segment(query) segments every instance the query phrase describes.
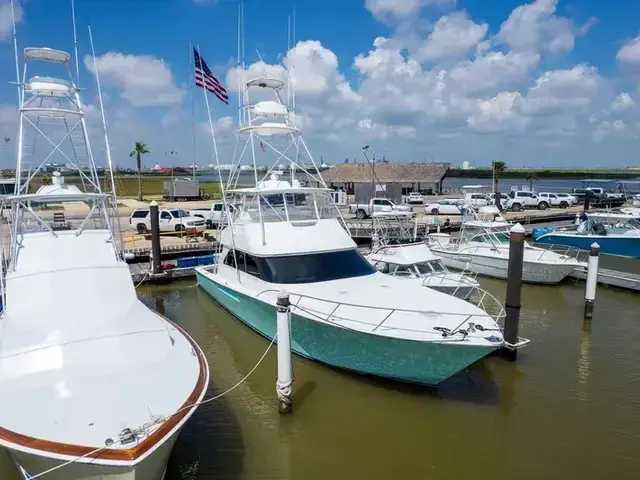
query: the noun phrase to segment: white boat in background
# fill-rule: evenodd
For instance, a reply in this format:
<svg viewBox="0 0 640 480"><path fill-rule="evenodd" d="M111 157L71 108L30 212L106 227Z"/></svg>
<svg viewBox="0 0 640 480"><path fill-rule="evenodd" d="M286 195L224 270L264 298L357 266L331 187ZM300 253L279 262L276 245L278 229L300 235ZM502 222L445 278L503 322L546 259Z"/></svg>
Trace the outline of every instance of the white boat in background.
<svg viewBox="0 0 640 480"><path fill-rule="evenodd" d="M450 268L461 270L468 270L478 274L501 279L507 279L509 252L509 230L511 226L500 217L493 220L465 219L458 237L455 241L451 241L451 236L446 234L429 235L429 246L434 253L441 258L444 264ZM581 264L574 256L570 255L569 249L563 254L547 249L531 246L525 242L523 272L523 281L530 283L555 284L561 281L569 275Z"/></svg>
<svg viewBox="0 0 640 480"><path fill-rule="evenodd" d="M448 270L439 257L435 256L424 242L420 242L382 246L366 255L367 260L372 264L377 271L388 275L416 282L418 284L464 300L471 299L480 287L479 282L469 275L462 273L453 273Z"/></svg>
<svg viewBox="0 0 640 480"><path fill-rule="evenodd" d="M244 324L270 340L276 335L276 303L278 292L284 289L289 293L292 311L291 346L295 353L320 362L361 373L434 386L505 344L496 319L489 313L463 300L378 272L361 256L349 234L296 124L293 111L279 99L282 81L270 78L257 78L244 83L241 108L237 165L249 163L258 171L255 151L263 145L260 162L266 162L270 171L251 188L237 188L232 177L226 185L224 198L227 223L220 226L220 251L216 265L196 268L197 281L200 287ZM290 177L281 174L280 163L288 163ZM249 103L256 92L261 99L272 98L276 100ZM236 207L232 213L228 207L231 203Z"/></svg>
<svg viewBox="0 0 640 480"><path fill-rule="evenodd" d="M11 206L10 231L10 246L1 259L5 272L0 283L3 308L0 321L0 446L5 447L26 478L42 475L48 480L74 480L108 478L115 480L160 480L179 432L205 394L209 376L207 361L197 344L180 327L147 307L138 298L113 228L119 224L106 127L104 137L111 176L111 193L102 191L89 142L79 91L72 79L68 53L47 48L25 48L24 78L19 79L20 113L19 155L17 160L15 194L3 197L3 206ZM74 226L57 218L50 224L33 208L53 202L85 202L91 209L84 220ZM68 167L78 170L83 188L65 183L60 174L54 174L53 183L28 194L30 186L48 159L65 160ZM26 77L33 63L47 62L49 71L65 71L69 80L50 77ZM29 161L29 175L23 176Z"/></svg>
<svg viewBox="0 0 640 480"><path fill-rule="evenodd" d="M374 228L372 239L372 251L365 256L374 267L379 272L412 281L429 288L466 300L472 300L481 287L476 279L463 273L450 273L438 257L434 255L426 244L424 238L418 238L417 234L418 228L413 215L401 212L377 212L372 215Z"/></svg>

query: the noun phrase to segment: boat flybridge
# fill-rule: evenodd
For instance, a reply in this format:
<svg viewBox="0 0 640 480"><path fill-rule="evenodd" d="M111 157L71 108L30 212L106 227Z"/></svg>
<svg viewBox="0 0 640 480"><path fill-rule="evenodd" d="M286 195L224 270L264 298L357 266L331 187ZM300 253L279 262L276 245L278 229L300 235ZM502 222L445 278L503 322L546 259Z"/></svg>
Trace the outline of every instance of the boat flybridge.
<svg viewBox="0 0 640 480"><path fill-rule="evenodd" d="M24 77L19 83L20 111L15 193L2 197L3 208L11 206L10 220L1 227L9 230L10 243L2 248L3 275L0 282L3 310L0 316L0 445L6 448L26 479L44 474L47 479L113 479L158 480L163 477L168 458L180 430L205 394L208 381L208 365L198 345L177 325L146 307L137 297L121 248L115 189L102 190L89 141L80 97L69 68L69 53L47 48L24 49ZM53 221L39 210L44 205L64 206L67 202L84 203L89 207L83 219L73 222L55 215ZM76 170L75 183L67 183L59 173L54 173L51 184L33 188L42 175L43 165L55 158L66 162L69 169ZM65 71L69 80L50 77L26 77L28 69L48 61L51 70ZM113 180L106 127L104 137L110 172Z"/></svg>
<svg viewBox="0 0 640 480"><path fill-rule="evenodd" d="M243 98L249 104L249 94L257 88L270 93L281 106L270 108L276 115L267 112L263 102L243 107L238 134L245 146L237 151L248 152L255 172L259 169L256 144L266 145L260 159L270 153L266 174L250 188L237 188L231 178L224 195L225 205L233 204L235 209L226 208L225 224L220 226L220 251L215 265L196 268L198 284L214 299L247 326L271 340L276 334L276 300L279 292L285 290L289 293L292 311L291 339L293 350L299 355L330 365L362 373L434 386L505 344L496 318L481 308L449 295L378 272L359 252L346 230L341 216L306 146L289 108L281 103L279 93L282 83L271 79L258 79L245 83ZM291 177L286 179L276 168L283 162L289 162ZM237 166L247 162L241 153L234 161Z"/></svg>
<svg viewBox="0 0 640 480"><path fill-rule="evenodd" d="M507 279L509 252L509 233L512 226L497 214L494 218L481 217L473 212L467 212L463 221L461 230L454 242L448 234L429 235L429 245L434 254L440 257L445 265L456 270L472 271L477 274L503 279ZM569 248L560 253L550 249L535 247L525 243L523 270L523 281L529 283L556 284L572 273L581 264Z"/></svg>

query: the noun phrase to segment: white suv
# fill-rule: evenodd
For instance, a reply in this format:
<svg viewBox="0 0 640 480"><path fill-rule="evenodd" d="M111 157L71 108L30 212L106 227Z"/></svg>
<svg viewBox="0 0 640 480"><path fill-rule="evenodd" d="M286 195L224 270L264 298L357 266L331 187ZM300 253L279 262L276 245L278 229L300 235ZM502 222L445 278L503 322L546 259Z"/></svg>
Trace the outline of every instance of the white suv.
<svg viewBox="0 0 640 480"><path fill-rule="evenodd" d="M541 200L546 201L551 206L556 206L562 208L567 208L572 204L568 198L560 197L559 194L547 192L541 192L537 195Z"/></svg>
<svg viewBox="0 0 640 480"><path fill-rule="evenodd" d="M509 199L506 203L506 208L516 211L520 211L526 208L536 208L544 210L550 207L548 200L540 199L535 193L527 191L511 191L509 195Z"/></svg>

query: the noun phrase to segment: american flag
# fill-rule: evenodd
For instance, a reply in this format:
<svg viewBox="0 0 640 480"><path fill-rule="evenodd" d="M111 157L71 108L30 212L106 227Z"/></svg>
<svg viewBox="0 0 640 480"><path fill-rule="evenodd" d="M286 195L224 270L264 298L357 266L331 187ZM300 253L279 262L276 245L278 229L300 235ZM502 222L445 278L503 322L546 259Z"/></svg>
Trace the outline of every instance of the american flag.
<svg viewBox="0 0 640 480"><path fill-rule="evenodd" d="M194 47L195 80L196 86L205 88L219 99L226 104L228 104L228 94L226 90L218 80L212 73L204 60L200 55L198 51Z"/></svg>

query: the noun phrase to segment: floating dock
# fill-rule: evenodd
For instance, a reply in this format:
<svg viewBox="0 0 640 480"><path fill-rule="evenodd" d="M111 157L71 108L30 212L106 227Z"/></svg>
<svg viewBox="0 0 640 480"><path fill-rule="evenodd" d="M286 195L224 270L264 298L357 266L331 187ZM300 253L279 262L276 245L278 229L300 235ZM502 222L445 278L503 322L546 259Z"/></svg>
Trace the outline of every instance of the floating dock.
<svg viewBox="0 0 640 480"><path fill-rule="evenodd" d="M627 272L622 272L610 269L600 268L598 272L598 284L635 291L640 291L640 275ZM587 274L587 270L586 265L575 270L569 277L581 280L586 280Z"/></svg>

